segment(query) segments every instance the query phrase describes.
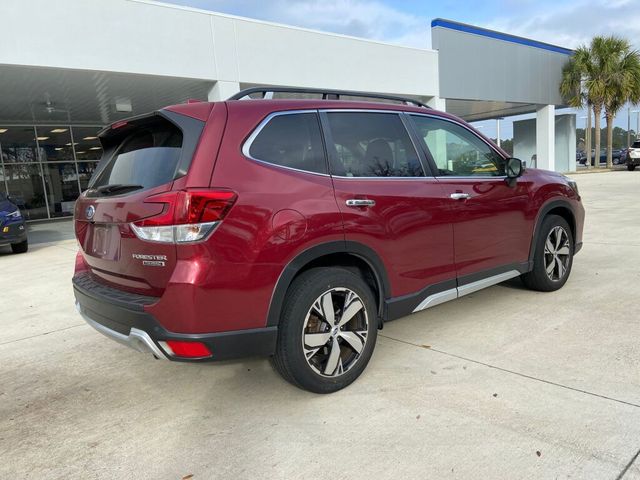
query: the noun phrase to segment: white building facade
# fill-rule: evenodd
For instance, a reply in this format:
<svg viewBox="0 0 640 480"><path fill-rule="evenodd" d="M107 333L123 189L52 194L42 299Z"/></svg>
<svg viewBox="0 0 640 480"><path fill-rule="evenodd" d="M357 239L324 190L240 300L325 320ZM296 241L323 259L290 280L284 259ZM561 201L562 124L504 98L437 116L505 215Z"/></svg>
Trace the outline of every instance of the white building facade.
<svg viewBox="0 0 640 480"><path fill-rule="evenodd" d="M0 188L14 197L30 220L47 219L71 215L74 200L85 187L102 153L96 132L111 122L191 99L216 101L225 99L244 88L260 85L351 90L406 96L472 120L538 111L536 123L517 129L525 133L528 154L531 149L531 128L535 128L535 148L539 167L555 169L557 156L554 111L562 102L557 91L559 70L571 51L512 36L438 19L432 23L433 50L410 48L143 0L3 0L0 5L0 92ZM494 50L515 60L499 69L491 61ZM459 52L470 48L485 52L481 60L475 50L460 58ZM574 161L559 162L575 168L575 147L571 145ZM518 88L509 88L510 82L517 82Z"/></svg>

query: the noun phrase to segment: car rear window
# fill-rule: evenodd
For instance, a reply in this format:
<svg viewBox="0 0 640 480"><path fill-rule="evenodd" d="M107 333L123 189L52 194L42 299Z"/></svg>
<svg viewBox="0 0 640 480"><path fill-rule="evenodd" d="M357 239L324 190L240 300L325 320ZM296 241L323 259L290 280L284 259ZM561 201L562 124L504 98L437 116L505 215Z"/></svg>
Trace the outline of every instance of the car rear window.
<svg viewBox="0 0 640 480"><path fill-rule="evenodd" d="M633 141L632 148L640 148L640 141L635 141L634 143Z"/></svg>
<svg viewBox="0 0 640 480"><path fill-rule="evenodd" d="M112 157L98 175L96 179L92 184L92 188L97 188L109 185L139 185L144 188L151 188L169 182L174 179L180 158L183 138L180 129L168 121L161 118L157 118L152 121L136 127L124 137L116 148Z"/></svg>

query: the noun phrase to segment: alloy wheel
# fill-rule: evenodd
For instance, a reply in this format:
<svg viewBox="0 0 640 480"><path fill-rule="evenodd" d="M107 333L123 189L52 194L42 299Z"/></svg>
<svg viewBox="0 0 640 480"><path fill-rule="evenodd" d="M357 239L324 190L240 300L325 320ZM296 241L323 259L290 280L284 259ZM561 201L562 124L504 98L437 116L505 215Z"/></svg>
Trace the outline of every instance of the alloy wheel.
<svg viewBox="0 0 640 480"><path fill-rule="evenodd" d="M336 377L342 375L348 371L356 364L365 348L369 324L366 309L362 300L354 291L346 288L334 288L325 292L314 301L306 316L302 333L302 341L305 357L308 364L316 373L328 377Z"/></svg>
<svg viewBox="0 0 640 480"><path fill-rule="evenodd" d="M569 236L563 227L559 226L555 226L549 233L545 243L544 256L545 268L548 278L553 281L559 281L563 279L569 266L571 250Z"/></svg>

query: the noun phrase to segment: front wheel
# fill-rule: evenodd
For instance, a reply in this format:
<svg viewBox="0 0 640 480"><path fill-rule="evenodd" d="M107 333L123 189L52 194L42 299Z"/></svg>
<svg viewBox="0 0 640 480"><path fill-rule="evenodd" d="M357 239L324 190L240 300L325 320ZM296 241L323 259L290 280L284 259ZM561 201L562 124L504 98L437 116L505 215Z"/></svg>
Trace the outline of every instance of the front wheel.
<svg viewBox="0 0 640 480"><path fill-rule="evenodd" d="M565 219L557 215L548 215L542 222L540 233L536 243L532 270L521 276L523 282L529 289L548 292L560 289L566 282L571 272L574 250L574 241L570 227Z"/></svg>
<svg viewBox="0 0 640 480"><path fill-rule="evenodd" d="M634 171L636 166L633 164L628 164L627 167L628 171Z"/></svg>
<svg viewBox="0 0 640 480"><path fill-rule="evenodd" d="M373 353L377 336L377 312L375 300L370 288L360 276L341 268L314 268L303 273L296 278L288 290L279 327L276 351L272 359L273 366L286 380L298 387L317 393L332 393L346 387L358 378L366 367Z"/></svg>

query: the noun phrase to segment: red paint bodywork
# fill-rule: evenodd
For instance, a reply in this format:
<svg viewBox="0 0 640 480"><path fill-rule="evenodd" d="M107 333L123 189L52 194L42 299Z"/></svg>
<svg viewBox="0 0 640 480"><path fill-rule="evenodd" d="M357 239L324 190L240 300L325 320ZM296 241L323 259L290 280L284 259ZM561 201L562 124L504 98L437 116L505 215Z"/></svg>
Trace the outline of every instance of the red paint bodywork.
<svg viewBox="0 0 640 480"><path fill-rule="evenodd" d="M76 234L83 252L75 267L78 272L88 269L96 280L118 289L158 297L158 302L144 308L168 330L177 333L208 333L264 327L276 283L288 263L307 249L324 243L347 240L363 244L377 253L385 268L390 288L387 297L407 296L433 284L512 263L528 261L536 218L544 205L559 198L575 206L577 242L581 242L583 210L577 195L559 174L529 169L511 188L503 179L487 178L461 179L454 178L380 179L341 178L296 171L248 159L240 151L245 140L265 117L275 111L314 109L380 109L424 113L424 108L343 101L264 100L185 104L167 108L173 112L207 121L187 174L171 183L118 197L86 198L83 194L76 203ZM178 246L140 241L133 233L128 223L161 213L163 205L143 201L155 193L194 187L231 189L239 197L213 235L205 242ZM165 268L147 267L131 256L135 254L166 255ZM351 198L370 198L376 201L375 207L367 209L347 208L344 200ZM83 220L87 206L95 205L96 213L91 223ZM450 200L451 192L472 193L470 200ZM428 111L434 115L461 120L444 113Z"/></svg>

